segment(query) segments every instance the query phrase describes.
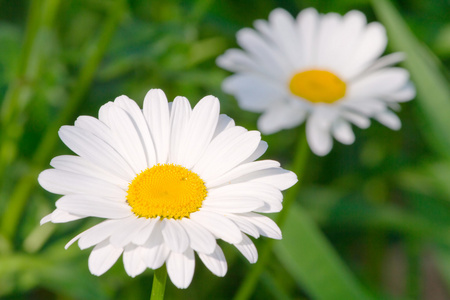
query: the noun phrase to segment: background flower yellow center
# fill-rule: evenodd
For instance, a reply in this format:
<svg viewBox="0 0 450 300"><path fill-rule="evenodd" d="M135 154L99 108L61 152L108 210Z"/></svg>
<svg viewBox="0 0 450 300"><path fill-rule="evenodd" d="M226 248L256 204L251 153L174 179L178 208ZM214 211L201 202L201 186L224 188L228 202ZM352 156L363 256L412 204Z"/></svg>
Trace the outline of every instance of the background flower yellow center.
<svg viewBox="0 0 450 300"><path fill-rule="evenodd" d="M203 180L195 173L179 165L169 164L158 164L149 169L148 168L136 176L129 186L127 193L127 200L135 215L140 217L151 218L157 217L166 218L180 219L184 217L189 217L191 213L198 211L207 195L207 190Z"/></svg>
<svg viewBox="0 0 450 300"><path fill-rule="evenodd" d="M332 103L340 99L345 96L346 88L346 84L336 75L330 72L322 70L307 70L309 71L300 72L294 75L291 80L289 86L292 93L298 96L315 103L321 102L328 103Z"/></svg>

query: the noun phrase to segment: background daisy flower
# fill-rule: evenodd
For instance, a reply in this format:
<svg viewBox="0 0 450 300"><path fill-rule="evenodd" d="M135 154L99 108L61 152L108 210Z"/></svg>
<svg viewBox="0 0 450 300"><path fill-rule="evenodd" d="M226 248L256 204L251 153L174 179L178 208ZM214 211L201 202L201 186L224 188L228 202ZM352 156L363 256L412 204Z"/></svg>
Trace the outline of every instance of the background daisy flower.
<svg viewBox="0 0 450 300"><path fill-rule="evenodd" d="M244 28L237 33L237 42L245 50L231 49L217 59L217 64L223 68L236 73L225 79L222 86L224 91L234 95L242 109L262 114L258 121L258 128L264 135L295 127L305 122L307 138L312 151L318 155L326 155L332 148L332 137L345 144L352 144L355 138L350 123L362 128L367 128L372 117L391 129L398 130L401 126L400 120L390 109L399 109L398 103L411 100L415 95L415 90L409 79L409 73L404 69L390 66L403 60L403 54L396 53L380 58L386 47L387 39L384 27L378 22L367 23L364 15L358 11L351 11L343 16L333 13L319 15L315 9L309 8L300 12L296 19L283 9L276 9L269 15L269 21L259 20L254 22L255 29Z"/></svg>
<svg viewBox="0 0 450 300"><path fill-rule="evenodd" d="M278 162L269 160L255 161L267 150L267 144L261 140L260 133L236 126L231 118L219 113L219 100L211 96L205 97L192 109L188 100L179 96L170 104L161 90L150 90L146 95L142 111L133 100L125 96L119 97L101 107L98 118L80 115L73 126L63 126L59 132L60 138L77 156L65 155L56 157L50 162L54 169L45 170L39 176L40 185L52 193L63 195L56 203L56 209L40 222L64 223L87 217L98 217L106 220L77 235L67 244L66 248L78 240L79 248L84 249L94 246L89 258L89 269L94 276L104 274L122 254L125 271L133 277L141 273L147 268L156 269L166 263L168 273L173 283L179 288L187 288L192 280L195 266L194 251L211 272L218 276L224 276L227 270L226 258L215 239L221 239L233 245L253 264L257 259L257 250L247 235L257 238L261 235L276 239L281 239L281 233L277 225L269 218L259 214L277 212L282 208L282 190L289 188L297 181L296 175L281 168Z"/></svg>

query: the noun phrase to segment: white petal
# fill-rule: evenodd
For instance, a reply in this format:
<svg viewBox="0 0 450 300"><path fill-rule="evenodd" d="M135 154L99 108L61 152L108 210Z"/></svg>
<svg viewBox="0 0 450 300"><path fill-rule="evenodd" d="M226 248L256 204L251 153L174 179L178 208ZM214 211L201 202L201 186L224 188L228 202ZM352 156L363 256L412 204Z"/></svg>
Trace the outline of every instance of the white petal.
<svg viewBox="0 0 450 300"><path fill-rule="evenodd" d="M40 225L42 225L51 221L52 221L52 214L54 213L51 213L47 215L40 220Z"/></svg>
<svg viewBox="0 0 450 300"><path fill-rule="evenodd" d="M261 116L258 120L258 129L264 134L272 134L284 129L288 129L293 128L303 123L305 119L307 113L306 109L298 105L293 105L282 103L273 106L266 111Z"/></svg>
<svg viewBox="0 0 450 300"><path fill-rule="evenodd" d="M314 113L308 120L306 124L306 134L309 145L311 149L316 155L323 156L329 153L332 147L333 143L332 139L329 132L329 126L320 124L324 121L325 116L317 113Z"/></svg>
<svg viewBox="0 0 450 300"><path fill-rule="evenodd" d="M214 252L213 252L209 254L202 253L198 253L199 258L200 258L207 268L215 275L221 277L225 276L225 275L227 271L227 264L226 259L221 248L217 244Z"/></svg>
<svg viewBox="0 0 450 300"><path fill-rule="evenodd" d="M255 172L266 169L279 167L280 166L279 162L271 160L264 160L260 161L255 161L243 164L240 165L232 169L228 172L224 174L219 177L210 180L205 183L208 189L222 185L231 181L239 177Z"/></svg>
<svg viewBox="0 0 450 300"><path fill-rule="evenodd" d="M266 169L255 172L242 176L230 181L230 184L234 184L238 183L249 182L263 183L267 185L273 186L280 190L284 190L294 185L298 180L296 174L290 171L280 168L269 168L271 169Z"/></svg>
<svg viewBox="0 0 450 300"><path fill-rule="evenodd" d="M166 244L171 250L175 252L182 253L186 250L189 245L189 238L186 232L181 224L177 220L167 219L162 219L162 233L164 240Z"/></svg>
<svg viewBox="0 0 450 300"><path fill-rule="evenodd" d="M386 110L386 105L384 102L377 99L371 99L365 98L367 99L361 98L363 99L355 99L347 101L346 102L341 104L341 107L345 107L344 108L361 114L369 117L373 116L378 113L383 111Z"/></svg>
<svg viewBox="0 0 450 300"><path fill-rule="evenodd" d="M267 64L262 64L251 55L245 52L240 49L228 49L225 54L218 57L216 61L217 65L223 68L231 71L240 72L248 72L249 70L255 73L266 75L267 74L270 78L278 80L277 76L271 72L271 66Z"/></svg>
<svg viewBox="0 0 450 300"><path fill-rule="evenodd" d="M117 186L108 182L95 178L55 169L49 169L40 173L38 179L41 186L52 193L64 195L69 194L86 194L115 200L117 202L125 202L126 197L126 193L124 190Z"/></svg>
<svg viewBox="0 0 450 300"><path fill-rule="evenodd" d="M409 74L406 70L399 68L387 68L375 72L368 75L360 79L354 81L349 87L348 93L348 97L355 98L367 98L379 96L384 96L396 91L402 88L407 82L409 78Z"/></svg>
<svg viewBox="0 0 450 300"><path fill-rule="evenodd" d="M111 268L123 252L123 248L117 248L111 245L106 241L105 241L95 246L91 253L89 257L88 263L90 272L94 275L99 276L103 274Z"/></svg>
<svg viewBox="0 0 450 300"><path fill-rule="evenodd" d="M216 159L215 155L217 151L222 150L222 153L224 147L229 145L230 142L235 142L234 140L238 139L239 137L248 132L246 129L240 126L235 126L226 130L222 131L219 135L215 137L207 147L205 152L196 164L192 170L197 173L201 172L205 169L208 169L209 165L212 161ZM202 178L204 177L200 174L199 174Z"/></svg>
<svg viewBox="0 0 450 300"><path fill-rule="evenodd" d="M121 202L110 201L96 196L86 195L68 195L60 198L56 203L56 207L63 210L76 215L89 216L93 217L108 218L114 219L127 217L133 215L127 203Z"/></svg>
<svg viewBox="0 0 450 300"><path fill-rule="evenodd" d="M167 98L163 91L158 89L151 89L146 95L144 101L143 112L150 129L157 155L157 163L166 163L167 161L169 148L170 134L170 118Z"/></svg>
<svg viewBox="0 0 450 300"><path fill-rule="evenodd" d="M246 196L254 196L264 201L268 198L275 198L281 201L282 195L280 191L272 186L268 186L264 184L248 182L243 183L226 185L221 187L215 188L210 190L208 196L215 197L221 197Z"/></svg>
<svg viewBox="0 0 450 300"><path fill-rule="evenodd" d="M213 139L222 132L226 130L235 126L235 123L233 119L228 116L224 114L220 114L219 117L216 129L213 135Z"/></svg>
<svg viewBox="0 0 450 300"><path fill-rule="evenodd" d="M260 208L264 207L265 203L257 198L247 197L239 197L233 196L229 197L221 196L216 197L210 197L203 202L202 207L202 211L208 211L224 213L241 213L254 211Z"/></svg>
<svg viewBox="0 0 450 300"><path fill-rule="evenodd" d="M260 235L258 230L256 226L247 219L235 214L227 214L226 217L233 221L239 228L242 232L252 236L255 238L259 238Z"/></svg>
<svg viewBox="0 0 450 300"><path fill-rule="evenodd" d="M299 35L297 30L295 21L287 11L283 9L277 8L272 11L269 16L270 27L264 28L265 22L255 22L255 28L266 31L266 36L274 41L276 46L282 51L283 56L286 56L293 68L297 68L301 67L302 57L301 48L302 46L299 40ZM267 32L268 29L271 32Z"/></svg>
<svg viewBox="0 0 450 300"><path fill-rule="evenodd" d="M102 242L106 240L109 244L109 238L116 230L120 229L122 224L123 220L107 220L94 226L83 232L73 239L66 245L66 249L74 242L79 238L78 244L81 249L85 249Z"/></svg>
<svg viewBox="0 0 450 300"><path fill-rule="evenodd" d="M114 107L114 102L108 101L110 102L108 102L100 107L98 115L98 119L109 127L109 124L113 121L109 119L108 109L109 110L113 105Z"/></svg>
<svg viewBox="0 0 450 300"><path fill-rule="evenodd" d="M355 48L353 57L351 63L347 65L345 72L344 78L351 78L357 75L361 72L362 68L369 66L371 63L383 53L386 47L387 42L387 38L386 33L384 27L380 23L376 22L372 22L366 26L364 32Z"/></svg>
<svg viewBox="0 0 450 300"><path fill-rule="evenodd" d="M116 185L124 190L128 189L129 182L124 180L105 170L99 167L94 163L87 160L82 157L71 155L63 155L52 158L50 165L59 170L72 172L78 174L96 178L101 179L108 182Z"/></svg>
<svg viewBox="0 0 450 300"><path fill-rule="evenodd" d="M77 127L87 131L93 134L104 141L110 145L114 148L118 145L117 144L115 138L110 128L106 124L95 118L90 116L79 116L75 122L74 125Z"/></svg>
<svg viewBox="0 0 450 300"><path fill-rule="evenodd" d="M147 242L153 231L154 230L160 230L159 227L160 223L159 216L153 219L147 219L146 223L132 239L132 243L136 244L137 245L142 245Z"/></svg>
<svg viewBox="0 0 450 300"><path fill-rule="evenodd" d="M311 62L313 60L315 53L315 49L317 34L319 18L317 11L313 8L309 8L301 11L297 17L297 29L301 38L301 43L302 47L301 52L303 58L304 64Z"/></svg>
<svg viewBox="0 0 450 300"><path fill-rule="evenodd" d="M311 65L326 66L333 66L335 61L337 61L337 52L333 49L337 49L336 45L340 42L339 35L339 31L341 26L342 20L341 16L335 13L329 13L322 16L319 23L316 50L317 51L315 59L311 61Z"/></svg>
<svg viewBox="0 0 450 300"><path fill-rule="evenodd" d="M78 215L63 211L59 209L55 209L53 213L52 214L52 222L55 223L64 223L84 218L85 216Z"/></svg>
<svg viewBox="0 0 450 300"><path fill-rule="evenodd" d="M346 79L345 75L345 71L348 66L352 64L352 59L355 54L355 50L361 39L361 36L363 33L367 24L367 21L365 15L359 11L353 10L343 16L342 21L341 27L337 36L338 41L341 41L335 46L336 56L340 58L334 62L335 69L339 71L339 75L344 79Z"/></svg>
<svg viewBox="0 0 450 300"><path fill-rule="evenodd" d="M257 228L262 236L266 236L270 238L277 239L281 239L282 237L280 229L274 221L267 217L256 213L246 213L237 215L246 220L247 220L257 227Z"/></svg>
<svg viewBox="0 0 450 300"><path fill-rule="evenodd" d="M170 252L170 250L165 246L163 238L161 233L159 229L154 231L146 243L142 247L142 255L143 259L147 266L152 269L156 269L162 266L166 260Z"/></svg>
<svg viewBox="0 0 450 300"><path fill-rule="evenodd" d="M196 163L203 154L210 142L218 122L220 105L218 99L212 96L207 96L200 100L200 101L194 108L185 134L180 145L183 149L182 155L182 159L180 159L181 165L189 169Z"/></svg>
<svg viewBox="0 0 450 300"><path fill-rule="evenodd" d="M174 285L178 288L183 289L187 288L190 284L192 280L195 268L195 261L193 249L189 248L183 253L171 252L166 262L167 266L167 271L170 278Z"/></svg>
<svg viewBox="0 0 450 300"><path fill-rule="evenodd" d="M256 75L243 73L245 74L235 74L228 77L222 82L222 88L226 93L233 94L237 99L241 109L253 112L262 112L268 108L271 104L280 100L287 96L286 88L281 84L276 82L274 83L272 79L267 79Z"/></svg>
<svg viewBox="0 0 450 300"><path fill-rule="evenodd" d="M341 119L339 119L333 124L332 131L332 132L335 138L340 142L344 144L348 145L353 143L355 139L355 136L351 127L349 123Z"/></svg>
<svg viewBox="0 0 450 300"><path fill-rule="evenodd" d="M388 110L384 111L384 112L377 114L374 118L382 124L393 130L399 130L401 127L401 122L397 115L394 113Z"/></svg>
<svg viewBox="0 0 450 300"><path fill-rule="evenodd" d="M116 140L123 152L122 153L132 167L135 173L139 173L147 168L147 163L146 154L144 150L144 145L140 137L141 134L135 123L131 118L129 114L117 105L114 105L108 110L109 118L115 121L110 124L112 130L117 138Z"/></svg>
<svg viewBox="0 0 450 300"><path fill-rule="evenodd" d="M268 149L268 145L267 142L261 140L258 146L254 152L246 159L242 162L242 164L254 161L261 157L266 151Z"/></svg>
<svg viewBox="0 0 450 300"><path fill-rule="evenodd" d="M256 248L252 241L244 234L243 235L243 240L239 243L234 245L244 256L251 263L255 263L258 259L258 253Z"/></svg>
<svg viewBox="0 0 450 300"><path fill-rule="evenodd" d="M214 235L219 238L229 243L239 243L242 239L241 232L234 222L230 220L222 215L210 212L197 211L191 214L190 217L191 220L201 225L208 230Z"/></svg>
<svg viewBox="0 0 450 300"><path fill-rule="evenodd" d="M277 188L263 183L251 182L245 182L243 183L227 185L210 190L202 208L213 207L222 212L249 212L257 209L266 212L277 212L281 210L282 193Z"/></svg>
<svg viewBox="0 0 450 300"><path fill-rule="evenodd" d="M153 166L156 162L156 152L148 125L141 110L135 101L131 100L126 96L120 96L115 99L114 103L116 104L128 113L133 121L136 127L144 146L144 150L146 154L147 162L147 167Z"/></svg>
<svg viewBox="0 0 450 300"><path fill-rule="evenodd" d="M404 60L405 59L405 55L403 53L397 52L396 53L392 53L384 56L378 59L371 65L366 69L365 69L363 74L360 75L362 75L372 73L376 71L396 64Z"/></svg>
<svg viewBox="0 0 450 300"><path fill-rule="evenodd" d="M192 111L189 101L184 97L176 97L173 102L171 113L171 117L170 124L171 122L170 145L170 150L169 157L169 161L177 164L181 163L181 157L184 150L181 141L184 136L186 136L186 133Z"/></svg>
<svg viewBox="0 0 450 300"><path fill-rule="evenodd" d="M143 218L139 218L135 216L133 216L127 219L124 219L120 229L112 233L110 239L111 244L117 247L124 247L132 241L140 232L140 230L148 224L147 219Z"/></svg>
<svg viewBox="0 0 450 300"><path fill-rule="evenodd" d="M246 130L239 126L236 126L224 131L215 138L208 147L203 156L193 168L193 172L197 173L203 180L207 181L211 178L214 178L219 176L230 170L247 159L257 148L261 139L260 133L257 131L252 131L246 132Z"/></svg>
<svg viewBox="0 0 450 300"><path fill-rule="evenodd" d="M130 244L125 247L125 249L123 253L123 261L125 270L129 276L133 277L133 278L138 275L145 271L146 267L146 266L142 259L141 258L142 254L141 253L141 248L135 245L131 244Z"/></svg>
<svg viewBox="0 0 450 300"><path fill-rule="evenodd" d="M149 249L143 247L141 251L142 251L144 259L144 261L148 268L154 269L155 270L163 266L163 265L170 253L170 248L166 247L164 243L157 245Z"/></svg>
<svg viewBox="0 0 450 300"><path fill-rule="evenodd" d="M239 30L236 35L238 44L248 52L250 53L253 58L261 64L265 65L271 71L265 73L267 74L278 77L282 83L285 79L287 73L288 75L290 68L289 62L282 56L278 50L273 47L273 44L263 38L259 33L252 29L248 28L244 28Z"/></svg>
<svg viewBox="0 0 450 300"><path fill-rule="evenodd" d="M216 241L213 235L206 229L197 223L187 218L183 218L180 222L185 229L189 237L189 242L190 242L189 246L194 250L200 253L204 253L209 254L213 252L216 246Z"/></svg>
<svg viewBox="0 0 450 300"><path fill-rule="evenodd" d="M410 82L408 82L399 90L391 93L382 98L385 100L391 102L395 101L396 102L404 102L412 100L416 95L416 91L414 85Z"/></svg>
<svg viewBox="0 0 450 300"><path fill-rule="evenodd" d="M80 156L85 158L111 173L130 182L134 178L135 174L127 162L108 144L91 133L79 128L71 126L62 126L59 132L61 140L73 151Z"/></svg>
<svg viewBox="0 0 450 300"><path fill-rule="evenodd" d="M272 202L265 201L264 206L262 206L253 210L254 212L269 213L281 212L283 206L282 205L281 201L277 201L273 200Z"/></svg>
<svg viewBox="0 0 450 300"><path fill-rule="evenodd" d="M72 214L63 210L57 209L55 209L52 213L48 215L41 219L40 224L41 225L51 221L53 223L64 223L84 218L86 217L84 216Z"/></svg>
<svg viewBox="0 0 450 300"><path fill-rule="evenodd" d="M355 112L342 110L340 113L343 118L344 118L348 121L354 124L360 128L365 129L369 127L370 125L370 120L366 116L359 114Z"/></svg>

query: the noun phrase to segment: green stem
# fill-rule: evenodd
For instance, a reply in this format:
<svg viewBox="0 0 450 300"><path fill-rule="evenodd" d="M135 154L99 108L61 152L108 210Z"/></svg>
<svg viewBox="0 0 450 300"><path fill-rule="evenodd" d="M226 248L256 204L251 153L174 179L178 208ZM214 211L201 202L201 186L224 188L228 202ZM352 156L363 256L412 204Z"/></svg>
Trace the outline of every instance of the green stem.
<svg viewBox="0 0 450 300"><path fill-rule="evenodd" d="M26 175L20 179L14 189L4 213L1 224L2 233L10 240L14 235L32 190L35 186L37 181L36 179L38 174L45 166L50 158L58 140L57 132L60 126L68 122L81 104L85 94L89 88L92 82L97 69L121 18L124 12L124 0L118 0L112 7L107 21L106 21L101 34L97 42L92 49L95 49L88 57L81 71L72 94L67 104L57 119L50 125L35 152L32 159L32 164Z"/></svg>
<svg viewBox="0 0 450 300"><path fill-rule="evenodd" d="M298 183L291 187L287 192L283 202L283 209L277 216L276 221L279 227L282 227L286 220L290 208L295 201L303 179L304 171L309 151L309 147L307 143L304 126L300 126L300 134L296 148L294 160L290 170L297 174L298 179ZM244 300L249 298L252 294L260 277L264 270L268 262L272 257L272 251L275 239L267 239L261 248L258 262L253 267L250 272L245 278L234 298L236 300Z"/></svg>
<svg viewBox="0 0 450 300"><path fill-rule="evenodd" d="M421 272L420 266L421 260L421 241L414 238L410 238L410 239L406 241L406 251L408 262L408 268L406 288L406 293L405 297L409 299L421 299L421 286L420 282Z"/></svg>
<svg viewBox="0 0 450 300"><path fill-rule="evenodd" d="M167 270L165 266L163 264L163 266L156 270L155 270L154 274L153 283L151 294L151 300L160 300L164 299L165 288L166 284L167 274Z"/></svg>

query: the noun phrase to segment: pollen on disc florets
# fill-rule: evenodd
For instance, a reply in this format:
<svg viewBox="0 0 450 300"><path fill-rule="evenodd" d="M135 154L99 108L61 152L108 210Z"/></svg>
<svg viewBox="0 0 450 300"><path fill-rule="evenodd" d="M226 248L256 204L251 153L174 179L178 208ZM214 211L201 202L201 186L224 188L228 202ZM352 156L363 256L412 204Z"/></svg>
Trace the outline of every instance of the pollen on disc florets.
<svg viewBox="0 0 450 300"><path fill-rule="evenodd" d="M322 70L317 70L313 69L297 73L290 79L289 86L290 90L293 94L303 98L311 102L316 103L322 102L323 103L332 103L344 97L346 92L346 83L343 81L336 75L328 71Z"/></svg>
<svg viewBox="0 0 450 300"><path fill-rule="evenodd" d="M158 164L150 168L148 168L137 175L129 185L127 193L127 201L132 208L133 213L138 217L153 218L157 217L177 219L188 218L192 212L198 211L207 195L207 190L203 180L195 173L182 166L173 164Z"/></svg>

